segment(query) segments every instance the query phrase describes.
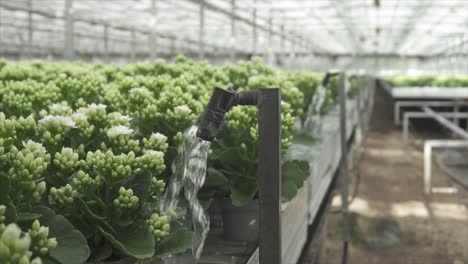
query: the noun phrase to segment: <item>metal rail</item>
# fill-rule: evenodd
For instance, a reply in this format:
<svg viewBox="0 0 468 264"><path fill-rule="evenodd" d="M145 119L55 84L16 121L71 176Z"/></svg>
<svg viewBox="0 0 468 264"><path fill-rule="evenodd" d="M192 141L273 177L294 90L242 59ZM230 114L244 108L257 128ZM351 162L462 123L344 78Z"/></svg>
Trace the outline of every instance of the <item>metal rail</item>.
<svg viewBox="0 0 468 264"><path fill-rule="evenodd" d="M435 113L435 112L431 114L426 112L406 112L403 116L403 126L402 135L404 143L407 144L409 139L409 122L410 118L426 118L431 117L435 119L434 117L434 113L441 118L442 118L447 122L451 123L453 125L452 126L446 128L452 129L450 130L460 135L460 136L464 135L463 137L468 135L468 133L464 130L452 123L447 119L444 117L455 117L458 119L468 119L468 113L459 113L447 112ZM456 130L451 130L454 129Z"/></svg>
<svg viewBox="0 0 468 264"><path fill-rule="evenodd" d="M466 139L468 139L468 132L461 128L457 125L453 123L449 120L443 116L435 112L431 109L428 107L423 107L422 109L433 118L441 124L449 129L453 132ZM466 116L468 114L465 114L460 116L462 116L462 118ZM457 114L455 114L454 117L457 117Z"/></svg>
<svg viewBox="0 0 468 264"><path fill-rule="evenodd" d="M341 146L340 169L340 173L342 181L341 184L342 215L343 217L343 240L344 244L343 255L343 263L346 263L347 256L348 252L348 247L350 232L349 221L348 208L349 184L348 169L347 154L348 154L346 126L347 125L346 102L347 98L345 80L345 75L342 71L339 75L339 96L340 118L340 136Z"/></svg>
<svg viewBox="0 0 468 264"><path fill-rule="evenodd" d="M394 109L394 124L397 125L401 125L401 117L400 119L401 112L401 108L404 107L422 107L426 106L435 107L454 107L454 113L458 112L458 108L459 106L468 105L467 103L463 103L462 101L457 100L455 101L399 101L395 102Z"/></svg>
<svg viewBox="0 0 468 264"><path fill-rule="evenodd" d="M427 195L433 192L449 192L453 193L453 188L442 187L436 188L432 188L432 182L431 184L432 176L432 149L435 148L468 148L468 140L427 140L424 144L424 190Z"/></svg>

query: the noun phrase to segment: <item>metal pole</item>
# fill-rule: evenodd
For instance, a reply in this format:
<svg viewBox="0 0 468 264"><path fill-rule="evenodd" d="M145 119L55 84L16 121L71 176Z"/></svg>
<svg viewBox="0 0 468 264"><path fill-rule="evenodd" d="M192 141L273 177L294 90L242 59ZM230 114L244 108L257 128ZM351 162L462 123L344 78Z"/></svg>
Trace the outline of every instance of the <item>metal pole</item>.
<svg viewBox="0 0 468 264"><path fill-rule="evenodd" d="M135 30L133 27L131 30L131 53L130 55L132 60L136 59L135 58L136 43L135 42Z"/></svg>
<svg viewBox="0 0 468 264"><path fill-rule="evenodd" d="M110 60L109 59L109 29L108 25L104 25L104 56L106 61Z"/></svg>
<svg viewBox="0 0 468 264"><path fill-rule="evenodd" d="M199 59L203 59L205 55L204 45L205 37L205 5L204 1L202 1L200 2L199 11Z"/></svg>
<svg viewBox="0 0 468 264"><path fill-rule="evenodd" d="M230 56L230 60L233 61L235 60L236 52L235 53L236 43L236 39L235 20L235 15L231 16L231 45ZM236 7L235 4L235 0L231 0L231 10L232 14L235 14Z"/></svg>
<svg viewBox="0 0 468 264"><path fill-rule="evenodd" d="M431 178L431 162L432 150L432 146L426 142L425 141L424 148L424 189L426 194L430 194L431 190L431 184L430 186Z"/></svg>
<svg viewBox="0 0 468 264"><path fill-rule="evenodd" d="M171 56L175 55L176 54L175 49L176 49L175 38L171 38L170 48L170 52Z"/></svg>
<svg viewBox="0 0 468 264"><path fill-rule="evenodd" d="M149 36L148 41L148 45L150 57L151 60L153 60L157 57L156 46L156 41L157 43L156 36L156 28L155 30L156 25L157 11L156 4L156 0L152 0L151 3L151 12L154 24L151 25L150 33Z"/></svg>
<svg viewBox="0 0 468 264"><path fill-rule="evenodd" d="M344 244L343 259L347 258L348 245L349 237L349 226L348 211L349 181L347 169L348 168L347 159L347 152L348 154L347 145L346 120L347 119L346 108L346 98L347 100L345 85L345 74L340 72L339 79L339 92L340 114L340 128L341 150L340 170L341 180L342 178L341 185L342 212L343 220L343 238Z"/></svg>
<svg viewBox="0 0 468 264"><path fill-rule="evenodd" d="M72 60L73 60L74 56L74 23L73 18L71 12L70 12L73 5L73 0L65 0L64 14L65 20L65 26L64 30L65 36L64 55L65 59Z"/></svg>
<svg viewBox="0 0 468 264"><path fill-rule="evenodd" d="M285 26L283 23L281 26L281 37L280 35L281 41L281 54L285 54L286 50L285 49Z"/></svg>
<svg viewBox="0 0 468 264"><path fill-rule="evenodd" d="M468 141L464 140L426 140L424 143L424 190L427 195L433 192L435 188L433 189L431 184L432 176L431 171L432 173L432 149L441 147L446 148L464 148L468 147ZM447 189L446 187L442 189Z"/></svg>
<svg viewBox="0 0 468 264"><path fill-rule="evenodd" d="M423 107L422 109L428 114L441 124L460 136L466 139L468 139L468 133L463 129L451 122L446 118L436 113L428 107Z"/></svg>
<svg viewBox="0 0 468 264"><path fill-rule="evenodd" d="M33 25L32 18L32 11L31 13L32 7L32 0L28 0L27 5L28 3L28 56L32 56L33 42L33 34L32 23Z"/></svg>
<svg viewBox="0 0 468 264"><path fill-rule="evenodd" d="M253 37L252 44L252 53L255 54L257 53L257 45L258 41L257 30L257 9L256 5L257 1L255 0L254 1L254 7L252 16L253 16L252 20L253 20L253 28L252 35L253 33L252 39Z"/></svg>
<svg viewBox="0 0 468 264"><path fill-rule="evenodd" d="M460 102L458 99L456 102L455 100L454 107L454 113L457 113L455 114L459 113L460 109ZM454 117L453 121L455 125L459 126L459 119L456 117Z"/></svg>
<svg viewBox="0 0 468 264"><path fill-rule="evenodd" d="M274 54L274 50L273 52L274 47L273 42L273 31L272 33L273 27L273 21L272 12L270 8L270 16L268 20L269 27L268 38L268 64L269 62L270 66L273 66L274 62L274 57L273 59Z"/></svg>
<svg viewBox="0 0 468 264"><path fill-rule="evenodd" d="M258 132L259 140L258 144L259 160L259 166L258 170L259 180L259 261L262 264L282 264L281 231L281 106L281 92L279 88L259 88L258 119Z"/></svg>

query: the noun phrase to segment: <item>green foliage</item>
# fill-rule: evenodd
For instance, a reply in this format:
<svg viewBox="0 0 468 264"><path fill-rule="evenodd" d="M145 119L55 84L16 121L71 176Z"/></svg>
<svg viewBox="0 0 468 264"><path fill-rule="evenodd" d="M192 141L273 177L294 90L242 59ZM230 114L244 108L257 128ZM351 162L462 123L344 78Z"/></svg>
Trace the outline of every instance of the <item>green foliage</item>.
<svg viewBox="0 0 468 264"><path fill-rule="evenodd" d="M27 233L23 233L19 227L15 224L8 224L0 233L0 263L23 264L39 264L43 263L39 257L33 258L33 253L29 250L31 246L31 237Z"/></svg>
<svg viewBox="0 0 468 264"><path fill-rule="evenodd" d="M13 223L30 229L34 256L56 263L78 263L127 257L140 259L182 252L192 247L193 234L185 229L170 228L172 218L159 211L159 204L167 181L172 175L170 168L175 158L178 145L182 142L183 132L194 123L208 101L214 85L238 91L277 87L282 89L282 148L284 156L291 147L296 119L303 118L323 75L313 73L297 72L292 73L276 71L266 66L258 59L214 68L206 62L195 62L181 56L172 65L160 60L149 63L138 63L121 66L72 62L49 63L37 61L13 63L0 60L0 127L0 176L0 227L0 231ZM240 206L249 202L257 193L258 144L257 111L254 107L236 106L226 115L223 128L209 153L207 187L230 194L234 204ZM283 165L284 201L293 198L308 174L308 167L299 161L285 161ZM331 81L322 113L335 103L338 91L336 81ZM77 258L66 259L76 253Z"/></svg>
<svg viewBox="0 0 468 264"><path fill-rule="evenodd" d="M31 228L28 231L28 233L31 238L31 250L34 255L41 256L47 256L49 253L49 251L55 249L57 246L57 240L55 237L49 238L49 228L47 227L41 226L39 220L36 219L33 223Z"/></svg>
<svg viewBox="0 0 468 264"><path fill-rule="evenodd" d="M151 215L151 216L147 221L147 223L151 232L157 241L159 241L163 238L169 235L170 226L169 224L168 217L166 216L160 216L156 213L155 213Z"/></svg>
<svg viewBox="0 0 468 264"><path fill-rule="evenodd" d="M419 87L426 86L449 87L468 87L468 75L453 75L419 76L405 76L401 75L399 76L394 76L385 78L385 80L395 87L405 86L406 87Z"/></svg>

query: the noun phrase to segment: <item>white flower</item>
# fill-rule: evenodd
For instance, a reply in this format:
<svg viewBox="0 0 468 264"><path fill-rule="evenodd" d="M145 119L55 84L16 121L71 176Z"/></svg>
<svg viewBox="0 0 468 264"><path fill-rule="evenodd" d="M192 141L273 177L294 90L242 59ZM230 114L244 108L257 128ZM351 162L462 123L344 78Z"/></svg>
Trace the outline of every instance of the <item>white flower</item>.
<svg viewBox="0 0 468 264"><path fill-rule="evenodd" d="M162 158L164 155L164 153L160 151L150 150L146 150L145 153L146 155L150 156L150 157L155 159Z"/></svg>
<svg viewBox="0 0 468 264"><path fill-rule="evenodd" d="M125 126L119 125L111 128L107 131L107 136L110 138L114 138L120 135L129 135L133 133L135 131Z"/></svg>
<svg viewBox="0 0 468 264"><path fill-rule="evenodd" d="M105 110L107 106L103 104L99 103L100 104L91 103L93 104L88 104L88 106L86 107L82 107L78 109L78 112L84 114L86 114L91 111L104 110Z"/></svg>
<svg viewBox="0 0 468 264"><path fill-rule="evenodd" d="M77 121L86 120L87 120L87 116L80 112L75 112L77 113L73 113L71 117L73 117L71 118Z"/></svg>
<svg viewBox="0 0 468 264"><path fill-rule="evenodd" d="M140 93L144 94L149 92L149 90L148 89L143 87L138 87L140 88L133 88L129 90L130 95L131 94L136 93Z"/></svg>
<svg viewBox="0 0 468 264"><path fill-rule="evenodd" d="M186 105L182 105L174 107L174 111L177 112L183 112L190 113L192 112L190 108Z"/></svg>
<svg viewBox="0 0 468 264"><path fill-rule="evenodd" d="M159 133L152 133L152 136L151 134L150 139L155 139L162 142L166 142L168 138L166 138L168 137L164 135L158 132Z"/></svg>
<svg viewBox="0 0 468 264"><path fill-rule="evenodd" d="M103 104L99 103L100 104L91 103L93 104L90 104L86 107L91 110L91 109L95 110L93 109L101 110L106 109L107 106Z"/></svg>
<svg viewBox="0 0 468 264"><path fill-rule="evenodd" d="M75 127L76 124L75 123L71 117L65 116L57 116L47 115L40 120L38 121L39 125L44 125L52 123L58 123L64 126L71 127Z"/></svg>
<svg viewBox="0 0 468 264"><path fill-rule="evenodd" d="M110 114L112 115L112 116L119 121L131 121L132 119L131 117L126 115L122 115L122 114L118 112L114 112Z"/></svg>
<svg viewBox="0 0 468 264"><path fill-rule="evenodd" d="M50 105L49 108L50 111L67 111L71 108L68 105L55 103L55 104Z"/></svg>
<svg viewBox="0 0 468 264"><path fill-rule="evenodd" d="M46 150L44 146L40 143L30 140L26 141L28 142L22 141L23 146L26 148L30 147L34 149L39 149L43 152L46 152Z"/></svg>

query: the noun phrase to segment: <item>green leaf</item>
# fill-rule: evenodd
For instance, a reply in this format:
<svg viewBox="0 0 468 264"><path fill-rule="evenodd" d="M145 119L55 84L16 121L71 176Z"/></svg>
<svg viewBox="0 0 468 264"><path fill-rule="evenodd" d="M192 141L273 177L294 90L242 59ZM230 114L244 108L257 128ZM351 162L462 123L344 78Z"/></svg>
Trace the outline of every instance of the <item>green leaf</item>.
<svg viewBox="0 0 468 264"><path fill-rule="evenodd" d="M240 148L226 148L228 149L223 149L218 151L214 151L210 156L211 159L219 160L226 164L237 165L239 162L239 160L244 160L244 156L240 154L242 153L241 152Z"/></svg>
<svg viewBox="0 0 468 264"><path fill-rule="evenodd" d="M20 212L22 213L18 213L16 217L16 222L23 222L32 221L41 217L43 215L39 214L32 213Z"/></svg>
<svg viewBox="0 0 468 264"><path fill-rule="evenodd" d="M149 258L153 256L155 252L155 241L154 237L151 233L147 224L147 222L141 219L134 222L130 227L123 229L117 229L115 236L100 226L97 227L102 234L113 246L127 255L133 257L137 259L142 259Z"/></svg>
<svg viewBox="0 0 468 264"><path fill-rule="evenodd" d="M289 201L295 197L297 193L298 189L296 184L294 182L290 181L286 181L282 183L282 197L284 202Z"/></svg>
<svg viewBox="0 0 468 264"><path fill-rule="evenodd" d="M233 185L231 188L231 193L230 197L232 202L234 206L239 207L245 206L247 204L252 200L255 195L257 191L257 186L255 185L251 185L250 188L235 188Z"/></svg>
<svg viewBox="0 0 468 264"><path fill-rule="evenodd" d="M96 261L102 261L108 258L112 255L113 251L111 246L107 243L102 246L99 247L96 251L95 256L93 256L93 260Z"/></svg>
<svg viewBox="0 0 468 264"><path fill-rule="evenodd" d="M127 189L130 188L133 190L134 195L138 197L139 198L139 202L140 204L144 204L148 198L148 194L150 191L152 176L150 172L146 170L140 170L136 171L132 178L127 182L126 187Z"/></svg>
<svg viewBox="0 0 468 264"><path fill-rule="evenodd" d="M308 162L304 161L294 160L290 160L292 161L287 161L283 162L282 167L282 177L283 181L293 181L298 187L298 188L302 187L303 184L306 178L309 175L310 171Z"/></svg>
<svg viewBox="0 0 468 264"><path fill-rule="evenodd" d="M90 254L90 250L86 240L80 232L74 228L74 227L66 218L61 215L57 215L52 209L44 206L37 206L32 209L33 213L41 214L40 221L41 225L49 227L49 237L55 237L58 243L56 248L51 250L48 257L58 263L77 264L82 264L87 260Z"/></svg>
<svg viewBox="0 0 468 264"><path fill-rule="evenodd" d="M107 218L104 216L100 216L96 214L91 210L86 202L80 197L78 197L78 200L85 210L85 212L89 214L94 220L99 221L105 221Z"/></svg>
<svg viewBox="0 0 468 264"><path fill-rule="evenodd" d="M208 168L207 170L207 174L206 179L204 185L206 187L220 187L224 186L228 184L228 180L223 173L213 168Z"/></svg>
<svg viewBox="0 0 468 264"><path fill-rule="evenodd" d="M192 248L194 239L194 233L186 229L179 229L168 237L160 241L156 246L156 256L161 256L173 254L182 253Z"/></svg>
<svg viewBox="0 0 468 264"><path fill-rule="evenodd" d="M6 204L6 203L9 199L9 195L10 181L8 177L5 173L0 173L0 204Z"/></svg>
<svg viewBox="0 0 468 264"><path fill-rule="evenodd" d="M10 201L6 203L6 214L5 212L6 222L8 223L15 222L16 220L17 215L17 211L15 205Z"/></svg>

